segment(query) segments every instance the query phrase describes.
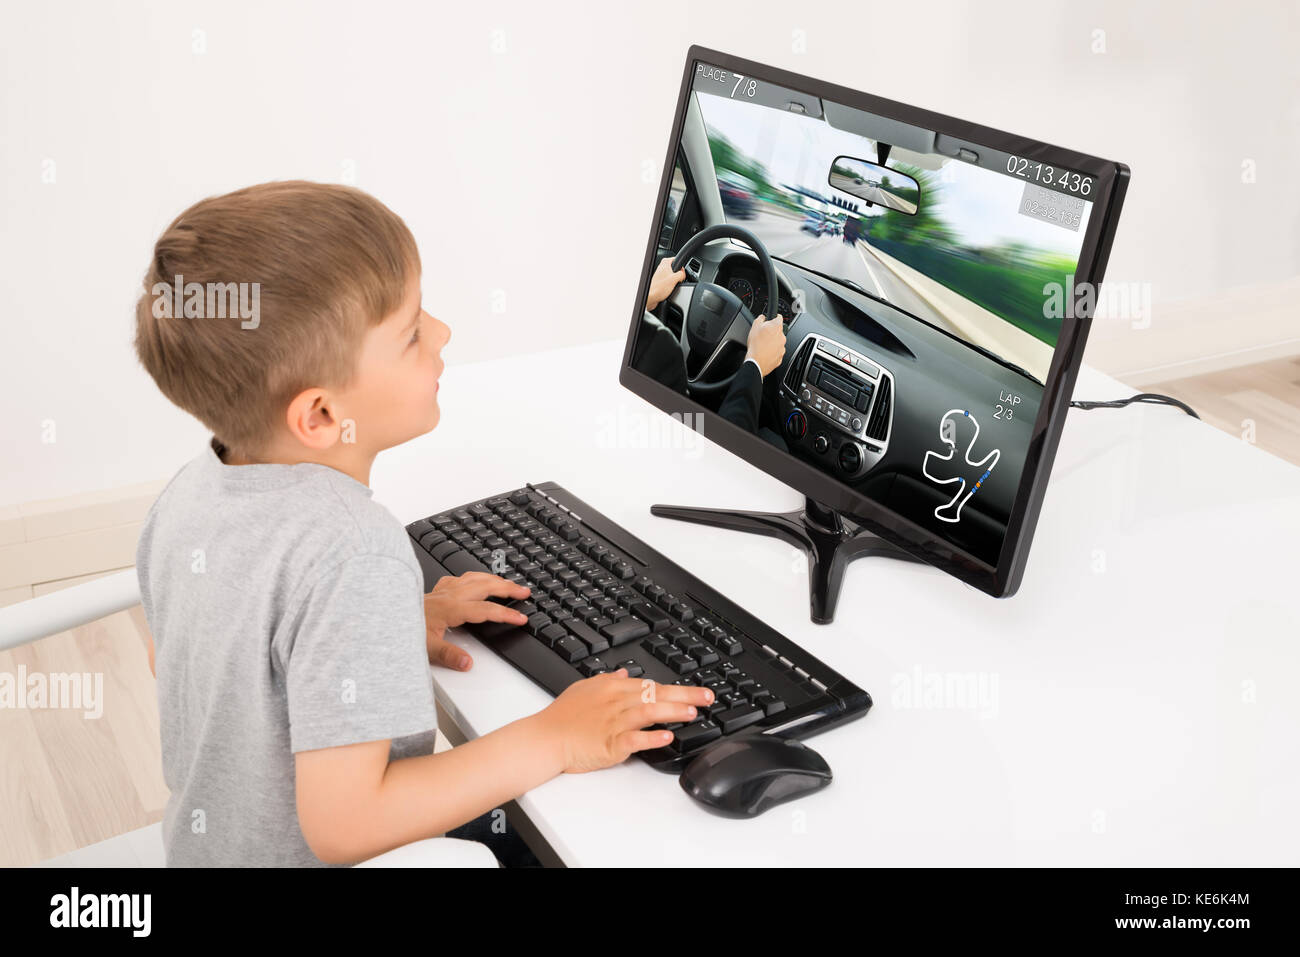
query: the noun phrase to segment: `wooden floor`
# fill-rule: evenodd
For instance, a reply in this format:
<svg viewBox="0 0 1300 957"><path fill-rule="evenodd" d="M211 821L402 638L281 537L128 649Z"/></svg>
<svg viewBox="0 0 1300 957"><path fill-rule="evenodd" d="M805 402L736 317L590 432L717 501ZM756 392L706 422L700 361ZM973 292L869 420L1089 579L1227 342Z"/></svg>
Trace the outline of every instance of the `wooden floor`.
<svg viewBox="0 0 1300 957"><path fill-rule="evenodd" d="M0 671L17 676L22 665L27 672L103 674L101 718L87 718L82 710L0 708L0 866L28 865L160 820L168 795L161 773L158 708L144 637L148 633L142 609L138 607L0 654Z"/></svg>
<svg viewBox="0 0 1300 957"><path fill-rule="evenodd" d="M1258 447L1300 466L1300 357L1290 357L1248 366L1145 386L1142 390L1170 395L1191 405L1206 422L1238 438L1246 437L1253 423L1253 441Z"/></svg>
<svg viewBox="0 0 1300 957"><path fill-rule="evenodd" d="M89 721L78 711L0 709L0 866L28 865L160 820L168 797L161 773L158 712L153 678L149 670L144 636L148 633L142 610L138 607L0 655L0 672L16 673L21 664L30 672L95 672L104 674L103 717ZM1256 445L1300 466L1300 356L1147 386L1142 390L1169 394L1191 404L1206 422L1240 438L1252 421ZM450 745L440 738L439 751Z"/></svg>

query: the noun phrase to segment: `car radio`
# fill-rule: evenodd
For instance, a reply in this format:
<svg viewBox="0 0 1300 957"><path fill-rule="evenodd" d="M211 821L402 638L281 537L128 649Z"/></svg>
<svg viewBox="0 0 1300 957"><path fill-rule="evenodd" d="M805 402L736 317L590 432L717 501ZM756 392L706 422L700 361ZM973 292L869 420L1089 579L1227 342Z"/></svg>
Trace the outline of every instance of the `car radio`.
<svg viewBox="0 0 1300 957"><path fill-rule="evenodd" d="M894 385L892 374L872 360L824 336L810 333L802 340L783 379L780 394L784 435L789 444L849 479L861 476L881 460L887 450L892 424Z"/></svg>

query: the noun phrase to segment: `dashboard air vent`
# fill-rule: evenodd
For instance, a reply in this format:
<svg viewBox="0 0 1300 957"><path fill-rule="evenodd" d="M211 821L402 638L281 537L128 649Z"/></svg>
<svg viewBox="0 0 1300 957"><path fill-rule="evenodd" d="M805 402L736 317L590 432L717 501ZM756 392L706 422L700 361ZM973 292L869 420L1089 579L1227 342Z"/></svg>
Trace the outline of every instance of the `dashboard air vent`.
<svg viewBox="0 0 1300 957"><path fill-rule="evenodd" d="M892 381L889 377L882 375L873 409L866 430L867 437L880 441L886 441L892 397Z"/></svg>

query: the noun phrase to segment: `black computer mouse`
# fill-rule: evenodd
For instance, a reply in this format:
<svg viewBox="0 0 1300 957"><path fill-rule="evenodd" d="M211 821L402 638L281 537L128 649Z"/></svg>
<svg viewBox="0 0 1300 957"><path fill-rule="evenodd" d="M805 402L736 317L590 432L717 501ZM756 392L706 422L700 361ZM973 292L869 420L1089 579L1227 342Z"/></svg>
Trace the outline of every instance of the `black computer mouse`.
<svg viewBox="0 0 1300 957"><path fill-rule="evenodd" d="M821 756L797 739L758 734L738 738L721 740L710 746L687 764L679 778L682 789L713 812L732 817L753 817L776 805L827 786L832 780L832 770Z"/></svg>

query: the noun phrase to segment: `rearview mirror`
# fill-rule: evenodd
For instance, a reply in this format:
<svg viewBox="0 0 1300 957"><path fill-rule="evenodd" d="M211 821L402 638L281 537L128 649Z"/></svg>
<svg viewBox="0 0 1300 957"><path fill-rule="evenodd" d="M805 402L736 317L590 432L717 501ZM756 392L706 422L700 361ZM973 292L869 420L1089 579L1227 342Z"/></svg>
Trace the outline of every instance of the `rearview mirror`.
<svg viewBox="0 0 1300 957"><path fill-rule="evenodd" d="M910 215L915 215L919 207L920 185L914 178L878 164L846 156L839 156L834 160L827 180L831 186L876 205Z"/></svg>

